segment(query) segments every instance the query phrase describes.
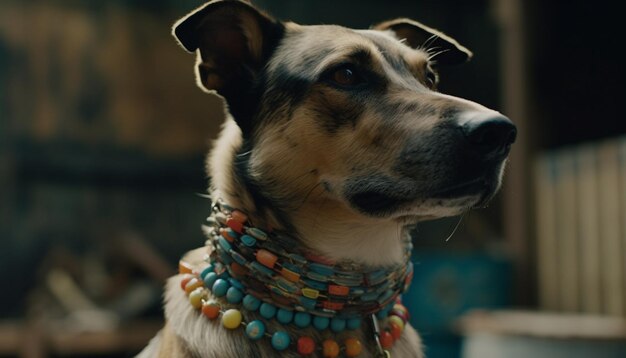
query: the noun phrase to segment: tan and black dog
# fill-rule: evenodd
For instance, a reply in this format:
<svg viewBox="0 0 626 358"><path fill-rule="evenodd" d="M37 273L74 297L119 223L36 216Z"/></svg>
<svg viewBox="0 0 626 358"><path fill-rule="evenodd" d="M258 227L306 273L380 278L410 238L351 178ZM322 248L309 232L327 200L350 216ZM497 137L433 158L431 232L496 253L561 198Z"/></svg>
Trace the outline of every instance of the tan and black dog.
<svg viewBox="0 0 626 358"><path fill-rule="evenodd" d="M402 264L406 228L420 221L460 214L472 208L484 206L499 188L506 159L516 136L516 127L503 115L473 102L437 92L437 67L465 63L471 56L470 51L442 33L409 19L390 20L363 31L333 25L307 26L277 21L245 2L224 0L209 2L177 22L172 32L186 51L197 53L196 74L199 87L224 98L230 112L206 164L211 180L210 195L247 214L254 226L290 234L301 246L332 262L354 262L371 268ZM170 279L165 296L166 326L139 356L148 357L300 357L294 349L277 352L268 340L249 340L241 330L229 330L193 310L180 286L180 275ZM419 335L408 325L389 352L392 357L423 357ZM354 331L364 346L358 357L377 356L377 346L365 328ZM295 336L306 334L317 339L328 333L285 325L284 329ZM206 248L188 254L186 260L200 269ZM320 348L309 356L324 356ZM276 329L280 323L267 323ZM252 314L244 312L244 320Z"/></svg>

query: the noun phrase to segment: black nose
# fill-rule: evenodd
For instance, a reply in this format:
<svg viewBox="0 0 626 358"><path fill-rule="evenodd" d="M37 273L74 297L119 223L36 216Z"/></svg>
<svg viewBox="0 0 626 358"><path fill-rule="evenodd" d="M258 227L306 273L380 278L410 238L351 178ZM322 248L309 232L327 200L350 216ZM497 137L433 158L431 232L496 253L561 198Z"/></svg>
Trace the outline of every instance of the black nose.
<svg viewBox="0 0 626 358"><path fill-rule="evenodd" d="M507 155L510 149L511 144L515 142L517 134L516 126L506 117L498 113L492 112L476 112L462 115L459 125L464 135L474 150L485 156L494 157Z"/></svg>

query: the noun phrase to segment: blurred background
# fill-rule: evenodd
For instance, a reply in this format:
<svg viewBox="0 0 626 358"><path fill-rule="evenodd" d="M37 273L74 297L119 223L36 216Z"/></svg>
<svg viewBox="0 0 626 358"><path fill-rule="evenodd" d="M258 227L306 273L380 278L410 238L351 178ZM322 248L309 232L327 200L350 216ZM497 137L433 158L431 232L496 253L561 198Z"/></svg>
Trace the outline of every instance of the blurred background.
<svg viewBox="0 0 626 358"><path fill-rule="evenodd" d="M199 227L210 206L200 195L208 185L203 160L223 118L221 100L196 89L192 69L195 58L181 50L170 35L171 24L203 1L145 0L80 1L76 0L4 0L0 1L0 313L0 357L125 357L135 355L162 325L161 286L183 253L204 243ZM339 24L360 29L394 17L410 17L446 32L475 53L471 63L442 70L440 91L473 100L507 114L518 126L519 136L512 152L503 190L489 208L472 212L461 219L452 218L419 225L414 235L416 268L413 285L403 300L412 312L411 321L424 337L427 357L626 357L626 117L623 113L626 75L624 54L619 48L621 17L617 5L607 1L435 0L360 1L326 0L255 0L257 5L279 18L306 24ZM458 223L459 229L446 241Z"/></svg>

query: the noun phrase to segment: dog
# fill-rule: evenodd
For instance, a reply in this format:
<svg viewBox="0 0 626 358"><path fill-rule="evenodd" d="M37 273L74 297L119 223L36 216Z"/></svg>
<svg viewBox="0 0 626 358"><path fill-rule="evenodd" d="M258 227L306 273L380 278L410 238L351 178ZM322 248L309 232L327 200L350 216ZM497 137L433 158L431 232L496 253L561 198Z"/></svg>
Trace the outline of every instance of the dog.
<svg viewBox="0 0 626 358"><path fill-rule="evenodd" d="M382 22L364 31L333 25L306 26L277 20L244 1L220 0L207 3L176 22L172 33L184 49L197 55L195 71L199 88L224 97L228 117L207 161L213 210L204 229L208 239L206 246L188 253L181 261L181 273L168 281L165 296L165 326L138 357L390 357L423 357L421 338L408 322L408 313L398 298L411 279L409 227L421 221L456 215L485 204L497 193L510 148L516 137L516 127L507 117L482 105L438 92L437 68L464 63L473 54L449 36L413 20L403 18Z"/></svg>

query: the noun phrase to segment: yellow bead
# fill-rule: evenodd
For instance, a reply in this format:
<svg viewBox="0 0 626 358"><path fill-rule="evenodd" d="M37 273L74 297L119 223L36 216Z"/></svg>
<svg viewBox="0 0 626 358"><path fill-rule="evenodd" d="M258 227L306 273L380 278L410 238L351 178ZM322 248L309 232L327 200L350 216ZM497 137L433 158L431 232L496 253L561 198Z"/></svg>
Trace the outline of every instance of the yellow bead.
<svg viewBox="0 0 626 358"><path fill-rule="evenodd" d="M401 331L404 329L404 322L400 317L393 315L392 315L388 317L388 320L389 324L395 323L393 324L395 324L399 327Z"/></svg>
<svg viewBox="0 0 626 358"><path fill-rule="evenodd" d="M361 353L362 349L362 345L360 341L358 339L354 338L349 338L345 340L345 353L347 357L355 357L359 355Z"/></svg>
<svg viewBox="0 0 626 358"><path fill-rule="evenodd" d="M319 295L319 291L314 289L308 288L303 288L301 291L303 295L304 296L311 299L317 299Z"/></svg>
<svg viewBox="0 0 626 358"><path fill-rule="evenodd" d="M223 313L222 320L222 324L223 324L225 328L231 329L235 329L239 327L242 321L242 315L240 311L236 309L230 309Z"/></svg>
<svg viewBox="0 0 626 358"><path fill-rule="evenodd" d="M205 291L203 287L198 287L189 294L189 301L193 308L197 309L201 308L202 304L202 300L204 296Z"/></svg>

